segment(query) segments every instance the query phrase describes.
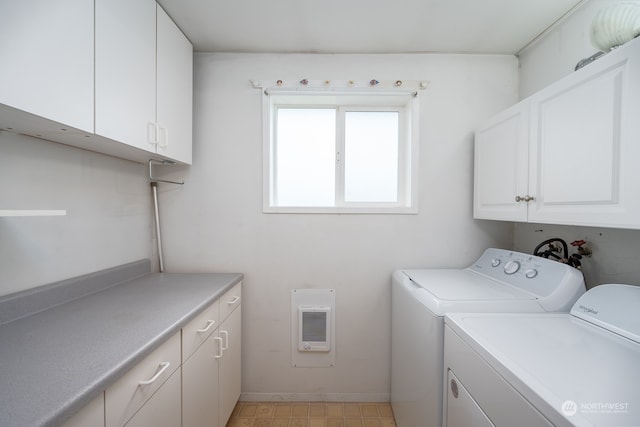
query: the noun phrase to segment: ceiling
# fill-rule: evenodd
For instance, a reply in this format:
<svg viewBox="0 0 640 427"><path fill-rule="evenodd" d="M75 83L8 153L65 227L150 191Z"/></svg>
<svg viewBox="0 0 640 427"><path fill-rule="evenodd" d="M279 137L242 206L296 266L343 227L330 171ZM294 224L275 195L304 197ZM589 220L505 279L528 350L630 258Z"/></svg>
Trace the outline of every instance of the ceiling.
<svg viewBox="0 0 640 427"><path fill-rule="evenodd" d="M157 0L192 42L196 51L207 52L394 53L438 52L515 54L561 17L585 0L322 0L318 1L302 0Z"/></svg>

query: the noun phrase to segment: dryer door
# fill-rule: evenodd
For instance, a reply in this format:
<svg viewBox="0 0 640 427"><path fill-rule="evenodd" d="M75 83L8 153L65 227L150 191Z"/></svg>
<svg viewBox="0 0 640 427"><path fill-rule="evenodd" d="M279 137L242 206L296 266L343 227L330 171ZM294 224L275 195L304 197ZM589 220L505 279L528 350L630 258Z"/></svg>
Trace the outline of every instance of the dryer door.
<svg viewBox="0 0 640 427"><path fill-rule="evenodd" d="M495 426L453 373L450 369L447 376L447 387L448 391L446 405L446 427L495 427Z"/></svg>

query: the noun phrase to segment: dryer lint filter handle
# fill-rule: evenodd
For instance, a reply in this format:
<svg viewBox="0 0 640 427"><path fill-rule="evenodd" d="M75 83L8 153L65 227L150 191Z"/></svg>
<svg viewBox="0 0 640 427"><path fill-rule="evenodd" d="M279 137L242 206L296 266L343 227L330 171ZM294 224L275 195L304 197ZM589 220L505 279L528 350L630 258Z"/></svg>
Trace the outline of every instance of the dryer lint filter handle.
<svg viewBox="0 0 640 427"><path fill-rule="evenodd" d="M640 286L617 284L605 284L594 287L581 296L576 302L571 310L572 315L625 337L640 344Z"/></svg>

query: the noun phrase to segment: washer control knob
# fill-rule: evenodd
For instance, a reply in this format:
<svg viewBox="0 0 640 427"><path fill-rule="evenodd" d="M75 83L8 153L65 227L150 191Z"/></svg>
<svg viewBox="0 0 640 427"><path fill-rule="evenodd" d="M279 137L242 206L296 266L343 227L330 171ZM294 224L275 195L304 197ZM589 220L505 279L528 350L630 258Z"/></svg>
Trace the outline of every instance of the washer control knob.
<svg viewBox="0 0 640 427"><path fill-rule="evenodd" d="M493 267L497 267L501 264L501 260L497 258L495 258L491 260L491 266Z"/></svg>
<svg viewBox="0 0 640 427"><path fill-rule="evenodd" d="M517 272L520 268L520 264L518 261L510 260L505 264L504 269L505 274L510 275L511 275Z"/></svg>
<svg viewBox="0 0 640 427"><path fill-rule="evenodd" d="M537 276L538 272L536 269L529 269L525 271L525 277L529 279L531 279Z"/></svg>

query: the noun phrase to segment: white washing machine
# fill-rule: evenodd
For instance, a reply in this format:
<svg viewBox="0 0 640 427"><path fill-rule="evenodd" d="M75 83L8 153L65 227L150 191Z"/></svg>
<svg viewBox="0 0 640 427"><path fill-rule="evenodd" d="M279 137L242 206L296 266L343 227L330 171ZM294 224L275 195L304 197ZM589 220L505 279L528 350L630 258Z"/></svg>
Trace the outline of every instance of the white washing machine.
<svg viewBox="0 0 640 427"><path fill-rule="evenodd" d="M567 265L546 259L512 251L490 248L470 267L463 269L445 269L401 270L394 272L392 280L392 316L391 395L392 406L398 427L442 427L442 421L444 369L443 364L444 328L444 314L459 312L546 312L569 311L573 304L585 290L584 280L581 272Z"/></svg>
<svg viewBox="0 0 640 427"><path fill-rule="evenodd" d="M575 304L569 314L450 314L445 319L445 364L448 374L448 389L445 402L445 427L495 426L502 427L523 426L640 427L640 286L610 284L597 286L584 294Z"/></svg>

